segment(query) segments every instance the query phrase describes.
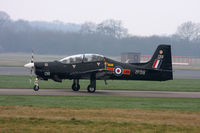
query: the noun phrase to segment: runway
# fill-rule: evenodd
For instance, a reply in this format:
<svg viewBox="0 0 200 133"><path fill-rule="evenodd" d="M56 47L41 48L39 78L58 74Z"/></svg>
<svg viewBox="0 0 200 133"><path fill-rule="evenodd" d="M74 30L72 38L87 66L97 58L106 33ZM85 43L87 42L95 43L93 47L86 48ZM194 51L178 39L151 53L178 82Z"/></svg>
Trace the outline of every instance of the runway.
<svg viewBox="0 0 200 133"><path fill-rule="evenodd" d="M0 95L43 95L62 96L117 96L136 97L159 97L184 98L200 98L200 92L181 92L163 91L140 91L122 90L98 90L94 93L89 93L85 90L81 90L77 92L75 92L70 89L40 89L40 90L36 92L31 89L0 89Z"/></svg>

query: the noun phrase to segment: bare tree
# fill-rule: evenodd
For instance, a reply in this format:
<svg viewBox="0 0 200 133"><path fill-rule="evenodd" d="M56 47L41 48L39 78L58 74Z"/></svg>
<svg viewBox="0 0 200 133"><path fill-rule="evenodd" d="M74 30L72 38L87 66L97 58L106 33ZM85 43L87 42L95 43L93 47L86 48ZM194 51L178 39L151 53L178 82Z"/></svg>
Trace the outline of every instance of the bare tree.
<svg viewBox="0 0 200 133"><path fill-rule="evenodd" d="M111 19L107 20L106 20L102 22L99 24L98 24L97 28L97 32L107 35L112 36L118 38L122 38L127 36L128 34L128 30L122 26L122 22L120 20L116 20Z"/></svg>
<svg viewBox="0 0 200 133"><path fill-rule="evenodd" d="M200 37L200 24L194 23L190 21L186 22L180 25L177 29L177 35L181 37L182 39L186 39L187 41L198 40Z"/></svg>
<svg viewBox="0 0 200 133"><path fill-rule="evenodd" d="M81 25L80 33L81 32L82 33L91 34L96 33L96 31L97 25L95 23L89 22L85 22L85 23Z"/></svg>
<svg viewBox="0 0 200 133"><path fill-rule="evenodd" d="M2 11L0 11L0 26L1 26L8 21L10 21L10 16L6 13Z"/></svg>

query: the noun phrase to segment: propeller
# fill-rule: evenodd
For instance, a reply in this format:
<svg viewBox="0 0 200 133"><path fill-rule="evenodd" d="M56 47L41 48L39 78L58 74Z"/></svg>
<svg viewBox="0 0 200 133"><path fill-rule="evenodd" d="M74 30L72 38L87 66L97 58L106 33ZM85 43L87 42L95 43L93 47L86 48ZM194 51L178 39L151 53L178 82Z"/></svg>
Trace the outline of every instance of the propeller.
<svg viewBox="0 0 200 133"><path fill-rule="evenodd" d="M33 66L31 68L31 78L33 74L34 64L34 53L32 49L31 63L33 63Z"/></svg>
<svg viewBox="0 0 200 133"><path fill-rule="evenodd" d="M24 67L30 70L30 80L29 78L30 86L32 84L32 80L34 68L34 53L32 49L32 54L31 58L30 63L25 64Z"/></svg>

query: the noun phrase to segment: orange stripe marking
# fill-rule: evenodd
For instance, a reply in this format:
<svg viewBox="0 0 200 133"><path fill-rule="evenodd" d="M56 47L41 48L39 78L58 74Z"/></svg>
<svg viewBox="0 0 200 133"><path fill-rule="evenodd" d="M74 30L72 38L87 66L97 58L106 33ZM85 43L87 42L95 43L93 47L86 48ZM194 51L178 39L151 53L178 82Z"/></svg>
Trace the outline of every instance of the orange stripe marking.
<svg viewBox="0 0 200 133"><path fill-rule="evenodd" d="M130 69L123 69L123 74L128 75L130 75Z"/></svg>

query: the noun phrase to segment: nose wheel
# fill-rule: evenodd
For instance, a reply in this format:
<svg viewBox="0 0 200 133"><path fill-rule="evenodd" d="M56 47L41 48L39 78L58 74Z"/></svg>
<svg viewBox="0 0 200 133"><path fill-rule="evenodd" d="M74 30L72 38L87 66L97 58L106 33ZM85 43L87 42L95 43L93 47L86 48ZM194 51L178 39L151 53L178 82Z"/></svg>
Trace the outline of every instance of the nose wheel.
<svg viewBox="0 0 200 133"><path fill-rule="evenodd" d="M39 80L40 79L36 78L34 84L34 88L33 86L34 91L38 91L39 89Z"/></svg>
<svg viewBox="0 0 200 133"><path fill-rule="evenodd" d="M79 79L75 79L73 80L72 89L74 91L79 91L80 90Z"/></svg>

